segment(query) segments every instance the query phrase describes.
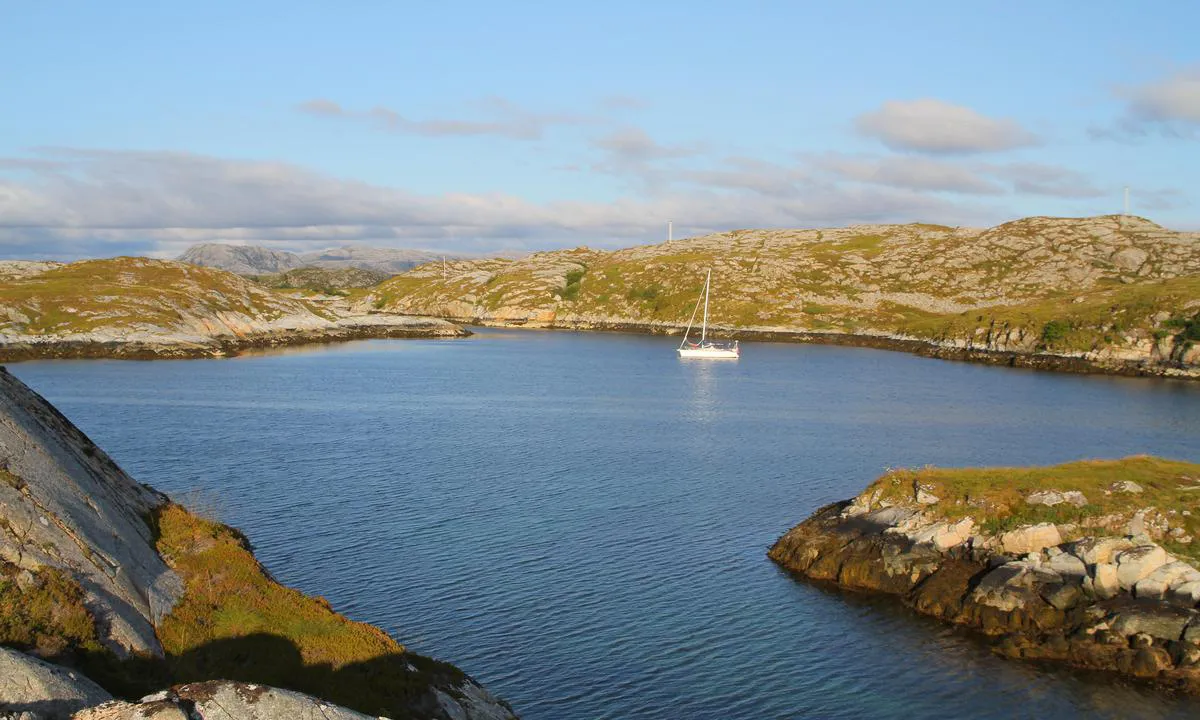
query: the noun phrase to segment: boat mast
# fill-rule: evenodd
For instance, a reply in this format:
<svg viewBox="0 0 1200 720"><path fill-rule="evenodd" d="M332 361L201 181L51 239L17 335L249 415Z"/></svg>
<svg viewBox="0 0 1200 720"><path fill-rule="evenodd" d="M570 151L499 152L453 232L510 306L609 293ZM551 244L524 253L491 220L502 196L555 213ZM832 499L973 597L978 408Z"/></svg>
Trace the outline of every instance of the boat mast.
<svg viewBox="0 0 1200 720"><path fill-rule="evenodd" d="M709 289L711 277L711 269L709 269L706 279L704 298L704 310L702 330L701 343L705 342L706 334L709 300Z"/></svg>

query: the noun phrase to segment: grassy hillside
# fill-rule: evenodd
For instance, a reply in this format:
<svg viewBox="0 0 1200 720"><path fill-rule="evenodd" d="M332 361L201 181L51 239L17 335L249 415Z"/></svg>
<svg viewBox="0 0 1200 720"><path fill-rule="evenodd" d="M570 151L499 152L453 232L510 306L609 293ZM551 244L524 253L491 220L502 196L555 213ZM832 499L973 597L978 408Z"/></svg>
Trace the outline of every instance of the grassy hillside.
<svg viewBox="0 0 1200 720"><path fill-rule="evenodd" d="M225 314L249 321L266 323L290 315L317 318L318 310L303 302L283 296L231 273L177 262L128 257L83 261L20 277L0 279L0 334L52 335L83 333L112 329L151 330L194 326L198 322Z"/></svg>
<svg viewBox="0 0 1200 720"><path fill-rule="evenodd" d="M893 334L1007 351L1096 352L1183 360L1200 331L1200 234L1175 233L1141 218L1108 216L1077 219L1029 218L985 230L917 224L814 230L744 230L610 252L580 249L536 254L519 260L454 261L444 279L441 265L420 267L383 283L367 297L375 308L480 321L570 326L623 322L668 328L687 323L709 268L714 273L711 316L716 324L733 329Z"/></svg>

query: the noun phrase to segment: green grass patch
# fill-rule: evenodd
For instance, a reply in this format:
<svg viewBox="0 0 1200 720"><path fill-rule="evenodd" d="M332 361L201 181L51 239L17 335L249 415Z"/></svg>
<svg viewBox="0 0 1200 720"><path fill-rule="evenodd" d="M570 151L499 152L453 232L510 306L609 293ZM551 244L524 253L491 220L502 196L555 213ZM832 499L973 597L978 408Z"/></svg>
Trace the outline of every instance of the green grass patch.
<svg viewBox="0 0 1200 720"><path fill-rule="evenodd" d="M1130 517L1140 509L1151 507L1169 516L1172 527L1181 527L1194 538L1192 543L1185 545L1167 539L1162 542L1176 553L1194 560L1200 559L1200 491L1187 489L1200 485L1200 464L1168 460L1147 456L1134 456L1118 460L1091 460L1046 467L932 468L893 470L876 480L865 492L881 491L880 497L898 502L911 502L917 485L927 488L941 500L932 509L951 521L970 516L986 530L996 532L1041 522L1082 523L1088 519L1119 515ZM1025 503L1025 497L1037 490L1080 491L1087 498L1087 504L1079 508L1065 503L1051 507ZM1132 481L1144 490L1139 494L1108 492L1111 486L1119 481Z"/></svg>

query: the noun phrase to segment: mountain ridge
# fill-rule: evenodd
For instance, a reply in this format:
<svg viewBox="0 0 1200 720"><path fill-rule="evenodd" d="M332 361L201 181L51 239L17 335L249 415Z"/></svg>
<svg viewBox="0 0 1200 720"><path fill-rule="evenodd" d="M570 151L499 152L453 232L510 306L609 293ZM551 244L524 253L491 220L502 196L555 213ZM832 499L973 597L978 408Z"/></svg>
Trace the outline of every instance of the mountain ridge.
<svg viewBox="0 0 1200 720"><path fill-rule="evenodd" d="M244 275L260 275L275 274L310 266L330 269L359 268L393 275L423 263L439 260L443 257L456 259L469 257L460 253L450 253L420 249L379 247L361 244L353 244L303 253L297 253L258 246L217 243L200 243L190 247L177 257L178 261L208 267L213 267Z"/></svg>

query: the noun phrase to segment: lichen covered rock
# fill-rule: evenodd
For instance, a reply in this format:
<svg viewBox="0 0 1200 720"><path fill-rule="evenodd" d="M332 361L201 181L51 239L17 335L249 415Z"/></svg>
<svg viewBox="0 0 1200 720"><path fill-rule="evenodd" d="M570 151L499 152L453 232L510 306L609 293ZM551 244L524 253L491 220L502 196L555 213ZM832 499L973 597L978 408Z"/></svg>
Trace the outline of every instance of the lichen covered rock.
<svg viewBox="0 0 1200 720"><path fill-rule="evenodd" d="M990 635L998 652L1011 657L1059 661L1082 667L1107 670L1200 694L1200 570L1146 537L1078 536L1079 522L1066 530L1053 523L1040 523L1003 531L991 530L970 518L952 519L960 506L919 504L907 477L887 475L854 500L828 505L783 535L768 552L772 561L800 576L851 590L892 594L919 612ZM994 512L981 497L975 505L979 512Z"/></svg>

